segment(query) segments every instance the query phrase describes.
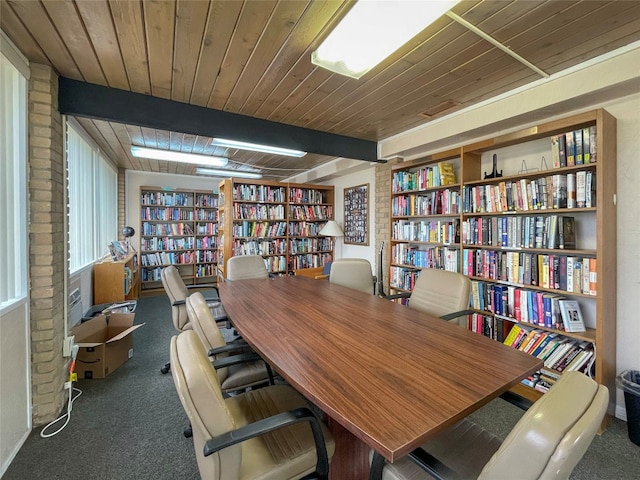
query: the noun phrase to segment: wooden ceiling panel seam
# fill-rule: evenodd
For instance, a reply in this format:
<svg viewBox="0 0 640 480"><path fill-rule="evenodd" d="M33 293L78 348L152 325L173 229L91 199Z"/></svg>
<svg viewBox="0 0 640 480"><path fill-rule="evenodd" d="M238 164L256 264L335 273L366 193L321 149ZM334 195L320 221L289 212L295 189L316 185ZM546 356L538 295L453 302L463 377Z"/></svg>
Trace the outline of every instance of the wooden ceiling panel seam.
<svg viewBox="0 0 640 480"><path fill-rule="evenodd" d="M222 110L236 113L240 111L246 99L250 97L264 79L268 70L279 63L279 58L285 45L309 4L302 1L292 3L286 2L278 2L275 7L257 43L230 94Z"/></svg>
<svg viewBox="0 0 640 480"><path fill-rule="evenodd" d="M127 126L119 123L109 122L102 120L94 120L94 122L108 124L116 137L124 152L128 160L132 165L134 170L144 171L144 167L138 157L133 157L130 150L130 146L132 145L132 139Z"/></svg>
<svg viewBox="0 0 640 480"><path fill-rule="evenodd" d="M245 2L242 9L228 48L221 65L220 73L216 79L212 94L207 103L207 107L215 109L222 110L228 98L250 59L252 54L264 32L269 19L276 5L276 0L265 0L260 2Z"/></svg>
<svg viewBox="0 0 640 480"><path fill-rule="evenodd" d="M201 106L206 106L212 96L216 80L220 73L222 63L230 44L233 33L236 29L238 17L243 4L242 2L229 2L223 1L214 1L210 3L201 50L196 69L193 89L188 103ZM235 21L230 21L235 17Z"/></svg>
<svg viewBox="0 0 640 480"><path fill-rule="evenodd" d="M126 70L124 61L111 10L106 0L95 0L91 2L76 1L75 5L99 64L105 76L107 86L127 90L131 88ZM106 17L111 21L101 21Z"/></svg>
<svg viewBox="0 0 640 480"><path fill-rule="evenodd" d="M64 28L56 30L62 41L65 45L70 55L85 81L102 85L106 85L106 78L99 62L91 41L88 35L84 24L76 7L76 3L70 0L50 2L43 2L42 4L53 25L64 25Z"/></svg>
<svg viewBox="0 0 640 480"><path fill-rule="evenodd" d="M10 2L2 1L0 4L0 26L2 29L15 45L19 45L19 48L26 57L35 62L47 65L52 65L51 61L47 56L29 30L13 9Z"/></svg>
<svg viewBox="0 0 640 480"><path fill-rule="evenodd" d="M447 63L449 59L464 55L471 50L470 56L475 57L492 48L488 43L480 40L473 34L454 22L449 22L445 27L429 37L434 38L440 35L445 35L444 40L438 40L439 48L433 50L421 62L410 62L411 66L403 70L398 62L390 66L377 76L371 79L369 92L364 88L357 96L358 100L350 103L349 108L343 108L338 111L334 108L334 114L329 111L323 113L325 123L315 123L311 122L305 125L322 130L332 124L335 129L345 120L352 117L357 104L370 104L372 96L398 97L398 91L402 91L402 97L405 98L413 95L414 90L425 89L432 82L452 71ZM338 116L346 114L346 118ZM480 51L474 53L474 48ZM410 54L416 54L414 49ZM429 80L424 80L426 75ZM422 48L429 48L428 45ZM399 83L402 87L398 88ZM463 32L460 36L459 32Z"/></svg>
<svg viewBox="0 0 640 480"><path fill-rule="evenodd" d="M306 78L316 67L309 61L312 49L319 36L326 30L327 23L332 23L334 18L344 11L346 2L311 2L301 20L294 29L294 33L299 34L302 30L302 35L298 41L304 48L295 45L295 41L287 41L283 47L278 64L267 72L262 82L252 93L256 100L247 99L240 109L238 113L269 119L273 110L264 111L264 104L269 102L277 108L287 97L292 88L288 88L284 85L291 83L297 78ZM295 72L302 66L306 67L301 73Z"/></svg>
<svg viewBox="0 0 640 480"><path fill-rule="evenodd" d="M178 3L176 11L175 44L174 50L176 53L173 60L173 79L171 93L171 99L182 102L189 103L192 91L195 87L195 80L204 44L206 28L210 12L211 2L195 1L182 1Z"/></svg>
<svg viewBox="0 0 640 480"><path fill-rule="evenodd" d="M527 46L531 50L528 57L544 68L550 71L557 72L553 60L563 49L567 48L571 45L579 45L586 41L584 32L588 30L591 35L600 32L600 35L606 35L610 28L607 26L617 24L619 18L625 18L624 12L620 12L620 17L603 16L601 9L597 9L590 12L580 19L579 25L575 25L576 21L571 23L551 40L548 35L533 43ZM638 12L640 12L640 3L634 2L619 2L628 5L630 9L635 7Z"/></svg>
<svg viewBox="0 0 640 480"><path fill-rule="evenodd" d="M109 2L117 36L120 40L120 48L127 73L131 92L151 95L151 82L149 73L148 56L146 49L146 36L144 30L143 13L140 0L120 2Z"/></svg>
<svg viewBox="0 0 640 480"><path fill-rule="evenodd" d="M412 103L417 103L412 114L417 116L423 112L445 100L459 101L452 92L448 92L448 87L457 82L463 82L467 85L477 85L475 78L479 75L474 71L462 77L454 74L454 70L447 70L427 82L419 77L413 82L403 87L404 95L396 95L392 101L393 91L389 93L377 102L373 102L339 124L341 128L351 131L359 124L370 121L382 107L378 102L386 105L385 109L390 115L411 109L406 106ZM483 64L489 63L490 67L483 67L494 69L494 63L502 61L516 62L496 48L492 48L472 57L471 61ZM423 99L433 97L433 101L422 104ZM475 77L469 80L469 76ZM425 117L421 117L423 122Z"/></svg>
<svg viewBox="0 0 640 480"><path fill-rule="evenodd" d="M173 66L176 53L174 49L175 42L176 12L176 2L142 2L143 25L151 90L153 96L169 99L171 95L173 78Z"/></svg>
<svg viewBox="0 0 640 480"><path fill-rule="evenodd" d="M309 113L314 116L312 120L301 125L307 128L322 129L323 121L325 125L334 123L334 115L344 111L352 102L348 99L354 97L359 98L363 91L375 90L380 86L384 85L391 81L402 77L408 69L403 68L403 61L415 66L414 62L408 61L424 47L424 43L420 43L411 49L408 43L400 50L379 64L370 72L363 77L364 81L352 81L345 83L343 87L335 90L329 95ZM441 18L422 32L423 42L430 40L451 31L462 30L466 33L467 29L462 29L459 25L448 18ZM319 109L328 104L325 110Z"/></svg>
<svg viewBox="0 0 640 480"><path fill-rule="evenodd" d="M22 23L30 32L34 40L45 54L54 70L58 72L64 71L69 72L70 76L79 80L83 79L82 74L75 62L64 41L60 36L58 31L41 2L13 2L12 7L16 15Z"/></svg>

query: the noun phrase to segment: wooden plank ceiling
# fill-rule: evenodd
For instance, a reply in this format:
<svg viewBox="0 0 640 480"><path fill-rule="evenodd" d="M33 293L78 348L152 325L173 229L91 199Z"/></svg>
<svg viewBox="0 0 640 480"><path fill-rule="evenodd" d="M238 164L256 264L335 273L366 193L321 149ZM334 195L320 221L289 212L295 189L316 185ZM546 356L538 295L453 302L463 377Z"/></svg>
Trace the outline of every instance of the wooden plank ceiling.
<svg viewBox="0 0 640 480"><path fill-rule="evenodd" d="M51 65L59 74L69 78L277 122L374 141L382 139L537 80L542 76L445 15L359 80L341 76L310 64L311 53L352 5L352 1L270 0L223 1L189 0L0 0L0 27L31 61ZM590 1L468 0L456 5L454 12L545 72L551 75L640 39L640 1ZM259 168L267 178L282 179L333 159L312 153L300 159L213 148L209 138L91 119L78 120L119 167L126 169L192 174L195 166L132 158L129 147L136 145L229 156L237 169Z"/></svg>

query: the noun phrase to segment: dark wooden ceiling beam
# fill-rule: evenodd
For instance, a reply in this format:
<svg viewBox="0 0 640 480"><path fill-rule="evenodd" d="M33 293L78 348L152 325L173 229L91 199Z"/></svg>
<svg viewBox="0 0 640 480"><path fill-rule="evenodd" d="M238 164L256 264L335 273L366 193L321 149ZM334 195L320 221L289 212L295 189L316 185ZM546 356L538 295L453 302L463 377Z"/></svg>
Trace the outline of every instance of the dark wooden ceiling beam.
<svg viewBox="0 0 640 480"><path fill-rule="evenodd" d="M211 137L217 137L294 149L324 155L384 163L377 155L377 142L319 131L207 108L151 96L59 77L59 110L61 114L92 118L157 129Z"/></svg>

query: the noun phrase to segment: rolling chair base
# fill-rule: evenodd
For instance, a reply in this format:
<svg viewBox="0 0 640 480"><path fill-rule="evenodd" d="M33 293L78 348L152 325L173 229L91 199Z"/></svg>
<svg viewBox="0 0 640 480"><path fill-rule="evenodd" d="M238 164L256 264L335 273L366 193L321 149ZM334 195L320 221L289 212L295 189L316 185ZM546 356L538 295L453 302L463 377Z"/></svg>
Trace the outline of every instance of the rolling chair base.
<svg viewBox="0 0 640 480"><path fill-rule="evenodd" d="M161 368L161 373L164 374L168 373L170 370L170 362L168 362L162 367Z"/></svg>

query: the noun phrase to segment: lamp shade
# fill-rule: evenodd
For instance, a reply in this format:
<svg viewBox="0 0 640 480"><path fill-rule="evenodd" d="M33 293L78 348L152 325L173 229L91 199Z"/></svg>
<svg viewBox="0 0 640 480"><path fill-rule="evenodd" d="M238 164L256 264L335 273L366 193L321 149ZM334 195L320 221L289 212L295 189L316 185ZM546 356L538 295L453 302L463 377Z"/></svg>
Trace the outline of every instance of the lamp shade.
<svg viewBox="0 0 640 480"><path fill-rule="evenodd" d="M333 237L342 237L344 234L342 230L338 224L333 220L329 220L320 231L319 234L321 235Z"/></svg>

